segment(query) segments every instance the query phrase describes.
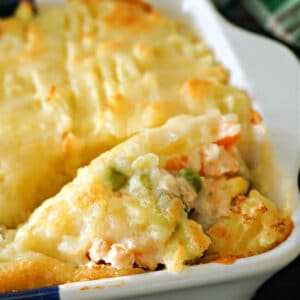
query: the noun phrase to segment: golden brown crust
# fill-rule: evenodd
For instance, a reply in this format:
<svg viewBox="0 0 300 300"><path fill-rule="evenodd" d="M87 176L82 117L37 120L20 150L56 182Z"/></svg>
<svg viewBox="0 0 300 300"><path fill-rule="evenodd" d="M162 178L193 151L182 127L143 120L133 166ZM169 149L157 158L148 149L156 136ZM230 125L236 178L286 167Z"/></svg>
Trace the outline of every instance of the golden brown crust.
<svg viewBox="0 0 300 300"><path fill-rule="evenodd" d="M228 264L232 264L238 259L256 255L262 252L266 252L271 250L275 248L282 243L289 237L292 232L294 227L294 222L289 218L287 218L279 223L282 230L284 227L284 232L278 240L274 243L266 247L262 250L256 251L251 251L247 249L242 251L237 254L236 251L231 250L227 250L216 252L210 250L198 261L201 263L216 263L228 265ZM210 236L213 236L217 238L224 239L224 243L228 244L231 241L226 241L228 237L226 228L219 227L214 229L210 231Z"/></svg>
<svg viewBox="0 0 300 300"><path fill-rule="evenodd" d="M152 6L148 3L145 2L141 0L113 0L116 2L126 3L128 4L135 5L141 7L144 11L148 12L152 10ZM72 0L68 0L68 2L80 2L88 4L95 2L95 0ZM105 1L110 1L108 0L96 0L96 1L100 2L100 1L104 2Z"/></svg>
<svg viewBox="0 0 300 300"><path fill-rule="evenodd" d="M75 267L70 264L64 263L52 258L38 254L34 254L26 258L22 258L18 259L13 262L3 263L0 264L0 293L25 290L48 286L80 281L94 280L99 279L137 274L143 273L143 269L135 268L118 270L108 265L95 266L90 268L86 266Z"/></svg>
<svg viewBox="0 0 300 300"><path fill-rule="evenodd" d="M22 259L22 258L13 262L4 263L0 264L0 291L1 293L18 290L23 290L37 288L43 286L55 285L67 282L68 281L73 278L75 271L73 267L64 263L58 261L58 260L43 256L38 256Z"/></svg>
<svg viewBox="0 0 300 300"><path fill-rule="evenodd" d="M288 238L293 229L293 222L289 216L286 216L279 211L271 201L261 195L256 191L251 191L249 197L241 196L237 197L235 205L232 207L230 215L219 219L207 232L212 240L211 246L208 250L205 261L209 261L229 256L239 258L255 255L270 250L278 245Z"/></svg>
<svg viewBox="0 0 300 300"><path fill-rule="evenodd" d="M135 5L142 8L145 12L151 12L152 10L152 6L150 4L140 0L116 0L122 3L126 3L131 5Z"/></svg>
<svg viewBox="0 0 300 300"><path fill-rule="evenodd" d="M112 267L108 265L99 265L101 266L96 266L92 268L84 267L77 268L73 277L71 281L73 282L80 281L85 281L99 279L100 279L123 276L129 275L140 274L144 272L143 269L139 268L121 269L119 270Z"/></svg>
<svg viewBox="0 0 300 300"><path fill-rule="evenodd" d="M105 16L104 20L108 25L116 27L121 28L133 29L139 31L143 31L147 28L151 29L152 26L155 25L160 18L160 13L151 10L151 6L144 5L139 1L130 1L117 1L113 9L109 14ZM141 8L142 10L143 13L141 13Z"/></svg>

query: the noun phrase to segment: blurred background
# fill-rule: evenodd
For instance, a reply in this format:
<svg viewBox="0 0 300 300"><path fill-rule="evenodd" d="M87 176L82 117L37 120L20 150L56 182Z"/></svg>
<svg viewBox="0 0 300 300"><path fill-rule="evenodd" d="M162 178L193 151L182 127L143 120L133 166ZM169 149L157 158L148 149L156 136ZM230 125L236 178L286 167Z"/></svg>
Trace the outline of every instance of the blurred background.
<svg viewBox="0 0 300 300"><path fill-rule="evenodd" d="M215 5L227 20L243 28L275 39L287 45L298 57L300 60L300 0L212 0Z"/></svg>

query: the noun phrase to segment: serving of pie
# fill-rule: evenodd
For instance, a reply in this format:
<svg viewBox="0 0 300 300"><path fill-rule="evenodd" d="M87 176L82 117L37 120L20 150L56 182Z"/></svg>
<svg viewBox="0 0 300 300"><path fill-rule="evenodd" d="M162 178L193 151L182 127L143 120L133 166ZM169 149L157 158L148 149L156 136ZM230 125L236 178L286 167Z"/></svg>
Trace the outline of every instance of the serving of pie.
<svg viewBox="0 0 300 300"><path fill-rule="evenodd" d="M184 266L215 261L223 257L238 258L259 254L276 246L287 238L292 230L291 211L271 202L268 191L273 188L263 171L276 174L277 168L271 154L262 117L253 107L246 93L229 84L227 71L216 61L212 52L201 38L191 33L186 26L170 19L147 4L137 0L72 0L65 5L33 16L27 2L22 3L14 17L0 21L0 283L0 292L27 289L70 282L142 273L163 268L179 273Z"/></svg>

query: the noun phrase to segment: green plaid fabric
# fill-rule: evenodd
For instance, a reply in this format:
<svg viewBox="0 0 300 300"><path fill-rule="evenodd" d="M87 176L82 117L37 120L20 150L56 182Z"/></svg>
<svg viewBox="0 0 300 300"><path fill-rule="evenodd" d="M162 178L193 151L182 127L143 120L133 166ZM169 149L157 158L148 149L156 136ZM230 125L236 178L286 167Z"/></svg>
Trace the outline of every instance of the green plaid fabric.
<svg viewBox="0 0 300 300"><path fill-rule="evenodd" d="M242 17L244 15L243 11L247 11L265 30L280 39L300 49L300 0L212 0L221 10L226 12L235 18L239 13ZM238 22L243 24L243 20L239 19ZM245 23L250 21L245 17Z"/></svg>

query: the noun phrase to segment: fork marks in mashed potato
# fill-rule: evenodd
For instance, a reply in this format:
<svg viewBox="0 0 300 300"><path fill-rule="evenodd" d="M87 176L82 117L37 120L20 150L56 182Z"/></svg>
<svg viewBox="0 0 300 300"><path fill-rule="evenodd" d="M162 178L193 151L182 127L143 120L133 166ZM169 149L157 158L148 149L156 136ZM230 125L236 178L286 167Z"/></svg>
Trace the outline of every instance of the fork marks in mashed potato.
<svg viewBox="0 0 300 300"><path fill-rule="evenodd" d="M185 91L180 91L184 81L196 81L188 90L198 88L203 78L203 97L208 106L217 107L215 97L204 96L214 90L213 83L227 83L223 76L226 72L215 60L212 53L203 41L182 30L182 25L168 18L141 1L85 1L75 0L67 3L65 7L58 7L28 19L11 18L0 21L0 139L1 143L0 155L6 180L0 182L0 222L12 228L25 221L33 210L43 201L57 192L64 184L75 176L78 168L88 163L99 154L138 132L163 124L171 117L181 114L201 114L207 110L194 100L188 99ZM226 87L220 86L220 98L227 93Z"/></svg>

